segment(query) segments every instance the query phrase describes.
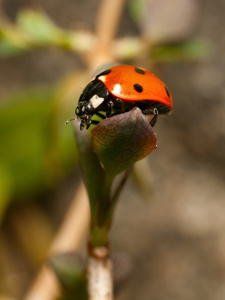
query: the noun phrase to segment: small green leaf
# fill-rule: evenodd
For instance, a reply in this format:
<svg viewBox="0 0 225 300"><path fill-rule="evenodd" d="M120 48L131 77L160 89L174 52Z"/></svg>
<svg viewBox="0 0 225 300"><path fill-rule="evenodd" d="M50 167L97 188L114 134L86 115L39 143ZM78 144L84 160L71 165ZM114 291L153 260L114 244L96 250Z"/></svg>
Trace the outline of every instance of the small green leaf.
<svg viewBox="0 0 225 300"><path fill-rule="evenodd" d="M92 143L94 151L95 151L104 167L107 174L114 176L119 173L132 166L137 161L143 158L156 148L157 139L148 121L139 108L134 108L132 111L114 116L115 117L108 118L99 123L92 131Z"/></svg>
<svg viewBox="0 0 225 300"><path fill-rule="evenodd" d="M186 42L157 47L153 49L151 55L154 61L157 62L175 62L193 60L199 59L203 58L207 56L209 52L209 49L207 44L199 40L191 40Z"/></svg>
<svg viewBox="0 0 225 300"><path fill-rule="evenodd" d="M0 42L0 56L5 57L15 56L20 54L28 50L27 49L27 48L22 45L20 45L14 41L6 39L1 39Z"/></svg>
<svg viewBox="0 0 225 300"><path fill-rule="evenodd" d="M11 56L18 55L28 50L29 49L29 45L26 38L18 28L0 20L0 56L6 57Z"/></svg>
<svg viewBox="0 0 225 300"><path fill-rule="evenodd" d="M24 10L19 12L18 17L18 24L21 31L25 33L29 38L30 36L31 41L35 41L37 43L41 44L56 43L60 43L62 38L63 38L64 34L63 30L56 26L46 14L40 11L26 10Z"/></svg>

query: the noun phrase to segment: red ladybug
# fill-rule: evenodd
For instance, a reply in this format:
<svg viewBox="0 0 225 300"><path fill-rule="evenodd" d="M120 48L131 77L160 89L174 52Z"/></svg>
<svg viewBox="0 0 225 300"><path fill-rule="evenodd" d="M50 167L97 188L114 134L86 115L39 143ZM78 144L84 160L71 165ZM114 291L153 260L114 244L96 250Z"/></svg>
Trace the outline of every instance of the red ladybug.
<svg viewBox="0 0 225 300"><path fill-rule="evenodd" d="M99 122L92 119L93 115L97 115L103 118L129 111L135 107L140 108L145 115L154 115L150 123L152 127L156 124L158 113L165 114L169 112L173 107L171 94L165 85L160 79L150 72L144 69L138 67L127 65L120 65L108 69L97 75L85 88L79 99L77 107L75 111L76 115L81 119L80 130L81 130L86 126L87 130L91 124L96 124ZM101 113L105 112L105 116Z"/></svg>

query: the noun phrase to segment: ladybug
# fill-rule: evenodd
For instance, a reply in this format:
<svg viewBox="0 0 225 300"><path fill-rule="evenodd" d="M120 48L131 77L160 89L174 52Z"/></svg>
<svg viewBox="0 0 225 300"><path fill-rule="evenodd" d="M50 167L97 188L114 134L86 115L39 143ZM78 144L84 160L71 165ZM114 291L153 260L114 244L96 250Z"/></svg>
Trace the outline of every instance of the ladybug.
<svg viewBox="0 0 225 300"><path fill-rule="evenodd" d="M150 72L141 68L129 65L119 65L106 70L97 75L85 88L79 99L75 112L77 117L81 119L80 130L84 128L88 129L91 124L98 124L98 121L92 119L94 114L103 118L129 111L136 107L140 108L145 115L154 115L150 123L152 127L156 123L158 114L166 114L173 108L173 104L171 95L168 89L160 79Z"/></svg>

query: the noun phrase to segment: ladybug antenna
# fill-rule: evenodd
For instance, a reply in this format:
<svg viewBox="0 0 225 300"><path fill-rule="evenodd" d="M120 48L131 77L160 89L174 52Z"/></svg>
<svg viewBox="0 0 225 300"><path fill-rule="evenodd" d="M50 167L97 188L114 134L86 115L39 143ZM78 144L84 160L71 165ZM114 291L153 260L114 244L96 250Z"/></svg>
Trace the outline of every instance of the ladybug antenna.
<svg viewBox="0 0 225 300"><path fill-rule="evenodd" d="M65 123L66 125L72 121L76 120L75 116L74 118L71 119L66 121Z"/></svg>

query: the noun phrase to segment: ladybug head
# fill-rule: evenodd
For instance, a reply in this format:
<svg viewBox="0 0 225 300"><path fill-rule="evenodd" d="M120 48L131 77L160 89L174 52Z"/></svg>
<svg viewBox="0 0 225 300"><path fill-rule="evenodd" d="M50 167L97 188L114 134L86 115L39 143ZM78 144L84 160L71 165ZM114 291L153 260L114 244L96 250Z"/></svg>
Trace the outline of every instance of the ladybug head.
<svg viewBox="0 0 225 300"><path fill-rule="evenodd" d="M91 102L87 101L82 101L78 103L76 110L76 115L79 117L84 116L82 115L88 114L93 115L95 111L95 110L92 105Z"/></svg>
<svg viewBox="0 0 225 300"><path fill-rule="evenodd" d="M93 115L102 110L104 111L107 103L106 101L108 97L109 93L105 85L100 81L96 78L87 85L80 97L75 112L76 116L81 119L81 131L85 125L87 128L92 124L92 120L91 119Z"/></svg>
<svg viewBox="0 0 225 300"><path fill-rule="evenodd" d="M75 112L78 117L80 117L84 115L85 114L92 115L96 114L94 113L99 110L101 106L105 99L102 97L100 97L96 94L89 99L87 100L80 99L79 101Z"/></svg>
<svg viewBox="0 0 225 300"><path fill-rule="evenodd" d="M102 102L104 102L104 98L100 98L99 96L95 95L91 98L92 99L81 101L79 101L75 111L77 117L81 119L81 123L80 127L81 131L86 125L87 130L92 123L91 117L99 110L99 106L100 107Z"/></svg>

